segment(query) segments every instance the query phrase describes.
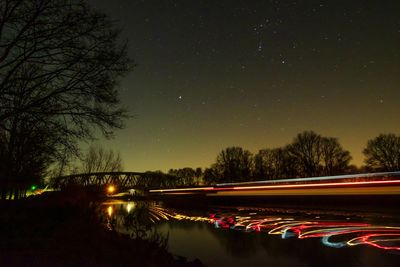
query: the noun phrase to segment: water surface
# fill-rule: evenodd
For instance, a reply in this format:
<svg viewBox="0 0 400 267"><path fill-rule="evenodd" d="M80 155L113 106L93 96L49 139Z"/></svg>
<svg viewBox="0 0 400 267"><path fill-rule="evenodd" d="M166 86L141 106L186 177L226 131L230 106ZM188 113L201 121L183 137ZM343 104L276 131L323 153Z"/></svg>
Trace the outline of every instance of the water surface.
<svg viewBox="0 0 400 267"><path fill-rule="evenodd" d="M400 223L396 214L369 214L314 210L302 210L282 208L232 207L212 207L200 210L171 208L155 202L138 202L119 201L103 203L100 210L106 218L107 226L122 233L128 234L135 238L145 238L166 246L171 253L182 256L192 260L197 258L207 266L397 266L400 259Z"/></svg>

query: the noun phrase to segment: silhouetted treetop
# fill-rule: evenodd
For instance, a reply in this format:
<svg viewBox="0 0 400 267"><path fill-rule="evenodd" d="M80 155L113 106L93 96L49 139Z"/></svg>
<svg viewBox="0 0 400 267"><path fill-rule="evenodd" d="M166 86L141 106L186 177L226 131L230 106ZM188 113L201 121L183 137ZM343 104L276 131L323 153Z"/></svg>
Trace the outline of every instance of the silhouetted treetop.
<svg viewBox="0 0 400 267"><path fill-rule="evenodd" d="M108 172L119 172L123 171L122 160L119 154L110 149L108 151L103 147L99 145L91 145L88 149L81 161L81 168L79 172L82 173Z"/></svg>
<svg viewBox="0 0 400 267"><path fill-rule="evenodd" d="M222 181L239 181L248 179L251 177L252 161L252 155L249 151L244 149L240 147L230 147L223 150L218 154L216 162L213 166L215 175L216 174L216 178Z"/></svg>
<svg viewBox="0 0 400 267"><path fill-rule="evenodd" d="M336 138L328 137L324 137L312 131L306 131L297 135L292 143L288 147L289 154L296 161L297 175L301 177L328 175L336 175L345 173L349 165L351 158L349 151L344 150Z"/></svg>
<svg viewBox="0 0 400 267"><path fill-rule="evenodd" d="M365 162L368 168L373 170L382 171L400 171L400 136L393 134L380 134L380 135L371 140L368 141L367 146L363 151L365 158Z"/></svg>
<svg viewBox="0 0 400 267"><path fill-rule="evenodd" d="M51 0L29 0L19 1L3 0L0 5L0 122L22 114L30 114L34 116L46 116L46 120L58 127L64 127L67 123L69 133L86 137L91 133L90 125L97 125L104 134L110 134L112 129L121 127L125 111L120 108L118 96L115 86L119 77L125 73L129 68L130 61L126 55L126 45L118 45L117 39L119 32L107 18L104 14L98 13L88 6L85 1ZM9 130L8 124L2 126Z"/></svg>
<svg viewBox="0 0 400 267"><path fill-rule="evenodd" d="M253 179L258 180L268 179L272 179L291 178L297 176L296 170L295 161L293 157L291 157L286 147L282 148L267 149L261 149L254 157L254 162Z"/></svg>

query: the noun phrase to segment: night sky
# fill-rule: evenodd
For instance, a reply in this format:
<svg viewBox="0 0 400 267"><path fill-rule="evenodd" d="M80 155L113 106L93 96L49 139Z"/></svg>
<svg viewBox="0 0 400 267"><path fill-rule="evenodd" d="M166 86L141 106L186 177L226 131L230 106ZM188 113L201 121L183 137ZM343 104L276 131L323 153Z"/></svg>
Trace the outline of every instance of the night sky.
<svg viewBox="0 0 400 267"><path fill-rule="evenodd" d="M138 66L122 80L120 86L122 103L134 117L127 122L125 129L116 132L115 140L103 142L105 146L120 151L126 171L164 170L185 167L207 167L214 162L218 152L229 146L241 146L255 153L262 148L272 148L289 144L296 134L305 130L313 130L323 135L337 137L343 146L353 154L353 164L361 165L363 160L362 150L368 140L382 133L400 133L400 0L373 1L359 0L326 1L176 0L89 0L91 4L108 15L123 29L122 38L129 40L128 53Z"/></svg>

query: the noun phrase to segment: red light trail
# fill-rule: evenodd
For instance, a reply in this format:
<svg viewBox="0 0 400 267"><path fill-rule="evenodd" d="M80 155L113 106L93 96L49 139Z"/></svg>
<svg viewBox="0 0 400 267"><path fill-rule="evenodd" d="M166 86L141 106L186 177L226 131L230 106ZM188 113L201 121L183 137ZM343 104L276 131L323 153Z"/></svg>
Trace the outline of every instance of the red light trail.
<svg viewBox="0 0 400 267"><path fill-rule="evenodd" d="M331 220L323 220L312 218L309 219L305 218L298 220L293 217L285 216L271 216L254 213L250 214L242 211L238 212L212 213L207 217L201 216L191 216L175 210L161 207L157 205L151 205L149 208L150 221L154 223L164 220L186 220L210 224L216 228L240 231L245 233L250 232L258 232L270 235L280 235L282 239L293 238L303 239L314 238L321 238L321 242L325 245L330 247L337 248L349 247L362 245L385 250L400 251L400 227L373 225L368 223ZM117 215L117 213L112 206L105 206L104 212L110 218ZM124 208L120 210L130 213L131 209ZM334 236L335 241L332 240Z"/></svg>

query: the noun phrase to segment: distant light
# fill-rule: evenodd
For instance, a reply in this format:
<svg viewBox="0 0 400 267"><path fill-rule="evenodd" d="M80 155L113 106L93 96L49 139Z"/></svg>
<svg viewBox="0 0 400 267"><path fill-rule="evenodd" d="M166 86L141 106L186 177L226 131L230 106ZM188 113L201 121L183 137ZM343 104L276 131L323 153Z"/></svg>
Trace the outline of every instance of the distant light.
<svg viewBox="0 0 400 267"><path fill-rule="evenodd" d="M115 191L115 187L112 185L110 185L107 189L108 193L113 193Z"/></svg>
<svg viewBox="0 0 400 267"><path fill-rule="evenodd" d="M34 190L38 187L36 185L32 185L31 188L31 190Z"/></svg>

